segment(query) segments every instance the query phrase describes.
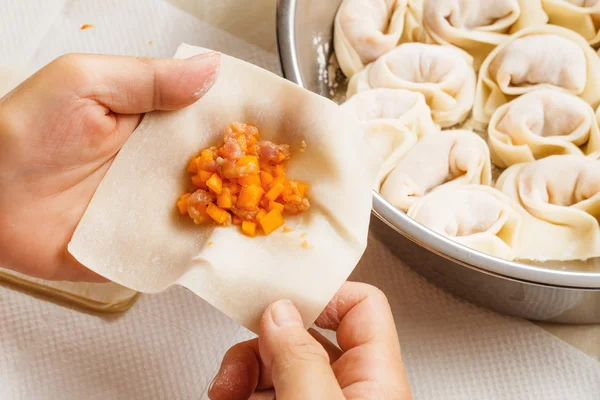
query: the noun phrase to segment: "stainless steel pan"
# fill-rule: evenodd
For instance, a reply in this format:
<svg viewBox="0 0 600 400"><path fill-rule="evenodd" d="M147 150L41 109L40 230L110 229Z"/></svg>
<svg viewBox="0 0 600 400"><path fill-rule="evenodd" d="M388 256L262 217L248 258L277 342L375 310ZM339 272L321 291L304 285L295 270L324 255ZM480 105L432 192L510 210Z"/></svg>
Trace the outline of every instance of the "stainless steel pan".
<svg viewBox="0 0 600 400"><path fill-rule="evenodd" d="M373 213L378 218L373 218L372 229L394 252L399 258L427 278L455 294L474 302L504 313L529 319L567 323L600 323L600 260L596 259L586 262L550 263L535 265L507 261L478 252L458 244L420 225L392 206L374 191L373 196ZM344 82L337 75L339 86L333 88L329 82L333 80L329 66L330 57L333 52L333 21L341 0L279 0L277 30L282 67L286 78L316 93L335 99L344 90Z"/></svg>

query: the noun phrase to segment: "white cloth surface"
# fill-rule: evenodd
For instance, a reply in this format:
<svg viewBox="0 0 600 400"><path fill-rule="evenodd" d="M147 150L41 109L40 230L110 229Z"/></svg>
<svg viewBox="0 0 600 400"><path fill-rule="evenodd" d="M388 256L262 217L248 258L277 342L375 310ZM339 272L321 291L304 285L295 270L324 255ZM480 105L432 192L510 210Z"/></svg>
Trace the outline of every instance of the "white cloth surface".
<svg viewBox="0 0 600 400"><path fill-rule="evenodd" d="M160 295L144 296L126 314L110 317L89 315L0 286L0 399L205 399L205 393L226 349L238 341L250 338L251 334L186 290L177 287ZM562 399L597 400L600 392L600 363L530 322L502 316L454 298L428 283L395 258L372 236L369 248L353 278L377 285L387 293L394 311L409 377L416 399ZM2 0L0 19L0 63L39 68L60 54L76 51L171 57L181 42L217 49L279 72L277 56L218 29L160 0L45 0ZM194 3L182 9L201 9L201 4L210 0L178 0L177 4ZM80 31L82 24L94 24L96 28Z"/></svg>

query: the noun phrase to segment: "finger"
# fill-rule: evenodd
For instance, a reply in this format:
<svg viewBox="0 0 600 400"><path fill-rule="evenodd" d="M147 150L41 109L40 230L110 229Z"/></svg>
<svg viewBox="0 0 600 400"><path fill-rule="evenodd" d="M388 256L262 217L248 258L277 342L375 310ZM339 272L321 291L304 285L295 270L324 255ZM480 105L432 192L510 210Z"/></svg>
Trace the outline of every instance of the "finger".
<svg viewBox="0 0 600 400"><path fill-rule="evenodd" d="M248 400L274 400L276 399L275 395L275 391L271 389L272 390L259 391L252 394Z"/></svg>
<svg viewBox="0 0 600 400"><path fill-rule="evenodd" d="M331 364L338 360L342 353L341 349L334 344L328 339L319 332L314 329L310 328L308 331L323 347L326 351L329 357Z"/></svg>
<svg viewBox="0 0 600 400"><path fill-rule="evenodd" d="M49 65L46 74L57 75L56 84L69 85L79 98L93 100L107 107L112 111L119 114L135 114L149 112L155 110L175 110L190 105L206 94L215 82L220 64L220 53L207 53L186 59L149 59L120 56L80 54L72 54L61 57Z"/></svg>
<svg viewBox="0 0 600 400"><path fill-rule="evenodd" d="M271 305L265 312L261 320L259 335L259 348L262 359L267 369L271 371L272 377L277 399L283 400L302 399L339 399L343 398L341 390L330 366L330 361L326 350L305 330L300 314L289 300L281 300Z"/></svg>
<svg viewBox="0 0 600 400"><path fill-rule="evenodd" d="M346 282L315 323L321 328L337 331L337 341L344 353L334 366L335 373L347 397L385 398L381 393L393 393L392 399L411 399L410 390L401 356L401 352L393 317L387 298L380 290L372 286L360 283Z"/></svg>
<svg viewBox="0 0 600 400"><path fill-rule="evenodd" d="M257 387L259 382L260 370L260 359L258 355L258 346L257 339L240 343L234 346L225 354L219 371L215 377L208 391L208 395L211 400L248 400Z"/></svg>

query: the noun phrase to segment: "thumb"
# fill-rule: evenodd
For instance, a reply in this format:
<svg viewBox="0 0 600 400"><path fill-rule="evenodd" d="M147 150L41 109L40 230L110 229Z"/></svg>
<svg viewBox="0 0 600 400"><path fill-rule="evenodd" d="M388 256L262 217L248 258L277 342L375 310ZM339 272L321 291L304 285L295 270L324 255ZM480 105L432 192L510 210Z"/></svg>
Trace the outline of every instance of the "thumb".
<svg viewBox="0 0 600 400"><path fill-rule="evenodd" d="M49 65L47 73L56 77L45 81L62 85L61 89L69 89L75 92L78 97L93 100L107 107L113 112L120 114L136 114L159 110L173 110L182 108L195 102L209 90L215 82L220 64L220 53L207 53L186 59L156 59L121 56L86 54L69 54L61 57Z"/></svg>
<svg viewBox="0 0 600 400"><path fill-rule="evenodd" d="M277 400L314 399L344 399L343 394L330 365L328 355L324 348L305 330L300 314L291 302L287 300L282 300L272 304L265 312L262 318L259 335L259 349L261 357L267 370L271 372Z"/></svg>

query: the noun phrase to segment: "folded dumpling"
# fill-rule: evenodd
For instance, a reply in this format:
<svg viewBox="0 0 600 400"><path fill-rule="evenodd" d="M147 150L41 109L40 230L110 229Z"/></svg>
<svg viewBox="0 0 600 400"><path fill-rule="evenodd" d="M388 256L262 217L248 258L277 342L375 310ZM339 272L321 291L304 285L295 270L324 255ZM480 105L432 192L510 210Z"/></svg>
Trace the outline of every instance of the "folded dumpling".
<svg viewBox="0 0 600 400"><path fill-rule="evenodd" d="M372 186L376 171L371 165L366 143L356 122L331 101L301 88L269 72L237 59L222 55L219 75L212 89L195 104L175 112L157 112L148 114L117 156L90 203L68 247L71 254L84 265L103 276L127 287L148 293L160 292L174 285L182 285L248 328L256 331L261 315L270 303L282 298L290 299L299 309L306 324L312 323L350 274L366 247L372 200ZM287 163L287 175L309 185L310 210L286 220L287 229L281 228L268 235L244 236L236 226L197 225L178 214L175 203L187 186L186 167L199 150L222 142L223 132L234 120L253 124L260 130L262 139L290 146L291 158ZM176 54L176 58L187 58L208 50L182 45Z"/></svg>
<svg viewBox="0 0 600 400"><path fill-rule="evenodd" d="M518 204L499 191L489 186L477 185L442 187L433 191L415 202L409 209L407 214L416 221L436 232L475 250L505 259L512 260L516 257L518 249L522 222L526 213Z"/></svg>
<svg viewBox="0 0 600 400"><path fill-rule="evenodd" d="M521 0L487 0L471 2L462 0L409 0L406 20L407 40L413 39L430 43L449 44L454 45L467 51L474 57L474 65L477 70L486 56L510 34L525 27L544 24L548 21L539 1ZM419 28L413 26L417 21L422 21Z"/></svg>
<svg viewBox="0 0 600 400"><path fill-rule="evenodd" d="M397 46L402 33L406 8L406 0L344 0L340 6L334 22L334 46L337 59L342 70L346 76L350 77L370 63Z"/></svg>
<svg viewBox="0 0 600 400"><path fill-rule="evenodd" d="M493 162L502 169L514 164L530 162L552 155L564 155L568 154L579 155L588 154L600 150L600 131L595 113L591 106L577 96L554 89L540 89L523 95L500 107L493 114L488 128L489 144Z"/></svg>
<svg viewBox="0 0 600 400"><path fill-rule="evenodd" d="M347 95L350 97L361 91L377 88L386 88L405 89L423 93L431 110L434 121L442 127L447 127L455 125L465 120L470 111L473 104L476 77L471 57L460 49L454 47L417 43L405 43L381 57L362 71L354 75L349 83Z"/></svg>
<svg viewBox="0 0 600 400"><path fill-rule="evenodd" d="M533 216L546 224L536 228L531 228L524 236L529 242L522 245L519 257L534 260L583 260L600 256L600 228L598 220L600 219L600 166L599 153L589 157L568 155L552 156L531 163L517 164L504 171L495 186L511 198L518 202Z"/></svg>
<svg viewBox="0 0 600 400"><path fill-rule="evenodd" d="M600 43L600 0L542 0L543 7L549 18L549 23L567 28L576 32L588 41L589 44L594 46Z"/></svg>
<svg viewBox="0 0 600 400"><path fill-rule="evenodd" d="M381 195L394 206L403 211L407 211L417 199L425 195L440 185L475 184L490 185L492 181L489 150L485 140L473 132L464 130L443 131L436 135L428 135L417 143L385 180L381 188Z"/></svg>
<svg viewBox="0 0 600 400"><path fill-rule="evenodd" d="M432 121L430 110L425 101L424 97L421 93L398 89L373 89L358 94L342 105L343 109L357 118L371 146L376 153L374 157L382 161L375 185L375 190L379 190L384 179L421 137L439 132L439 127Z"/></svg>
<svg viewBox="0 0 600 400"><path fill-rule="evenodd" d="M519 31L492 51L482 65L478 80L473 115L477 122L488 123L493 113L497 108L518 96L545 87L553 87L580 97L595 109L600 103L600 58L581 36L569 30L555 26L546 26L529 28Z"/></svg>

